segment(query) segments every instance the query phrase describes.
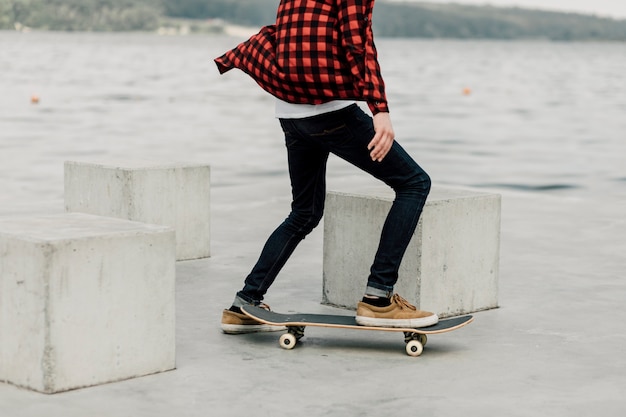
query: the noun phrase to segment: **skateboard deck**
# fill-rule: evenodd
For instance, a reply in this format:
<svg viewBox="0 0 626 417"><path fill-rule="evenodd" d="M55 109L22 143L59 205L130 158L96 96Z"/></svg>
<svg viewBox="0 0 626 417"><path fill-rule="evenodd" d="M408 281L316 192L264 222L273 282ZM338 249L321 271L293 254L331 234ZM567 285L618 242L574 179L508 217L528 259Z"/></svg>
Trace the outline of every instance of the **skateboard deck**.
<svg viewBox="0 0 626 417"><path fill-rule="evenodd" d="M354 316L311 314L294 313L290 314L281 314L253 306L243 306L242 310L246 315L268 325L285 326L289 330L279 338L280 346L285 349L293 349L299 339L304 336L304 328L308 326L362 330L369 330L393 332L404 332L407 352L410 356L420 356L427 341L429 335L444 333L464 327L473 321L473 316L469 315L440 320L437 324L431 326L418 328L399 328L364 326L359 325Z"/></svg>

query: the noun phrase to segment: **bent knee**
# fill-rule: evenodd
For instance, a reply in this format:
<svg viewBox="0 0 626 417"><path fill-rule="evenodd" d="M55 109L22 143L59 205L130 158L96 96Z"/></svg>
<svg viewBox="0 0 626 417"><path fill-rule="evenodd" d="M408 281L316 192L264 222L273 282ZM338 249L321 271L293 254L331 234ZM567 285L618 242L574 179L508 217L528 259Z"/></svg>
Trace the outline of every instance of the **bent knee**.
<svg viewBox="0 0 626 417"><path fill-rule="evenodd" d="M425 171L422 176L423 177L420 183L426 195L430 192L432 184L432 182L430 177Z"/></svg>
<svg viewBox="0 0 626 417"><path fill-rule="evenodd" d="M288 227L292 229L293 232L299 234L303 238L310 233L319 225L323 216L323 211L304 212L292 211L286 221Z"/></svg>
<svg viewBox="0 0 626 417"><path fill-rule="evenodd" d="M421 197L426 197L429 193L431 189L432 183L430 176L426 172L422 171L414 176L408 181L400 187L396 188L396 192L404 194L409 194Z"/></svg>

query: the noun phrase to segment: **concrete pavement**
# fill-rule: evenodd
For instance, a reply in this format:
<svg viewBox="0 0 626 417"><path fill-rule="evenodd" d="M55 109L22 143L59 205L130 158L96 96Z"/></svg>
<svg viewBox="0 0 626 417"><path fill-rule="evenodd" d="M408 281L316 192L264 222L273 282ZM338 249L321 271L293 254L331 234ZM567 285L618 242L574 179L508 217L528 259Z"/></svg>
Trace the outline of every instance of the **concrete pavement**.
<svg viewBox="0 0 626 417"><path fill-rule="evenodd" d="M626 242L625 202L617 200L592 201L539 194L503 193L499 309L478 313L474 323L459 331L431 337L422 357L407 357L401 337L394 333L349 331L309 328L300 346L290 352L278 348L278 333L232 336L222 334L218 327L222 308L227 307L269 233L289 211L288 191L281 180L266 183L212 188L212 258L177 263L177 370L166 373L49 396L0 383L0 417L242 416L387 416L391 415L464 416L624 416L626 409L625 309L626 283L624 279ZM333 308L321 305L322 237L320 226L298 249L265 299L277 311L336 312Z"/></svg>

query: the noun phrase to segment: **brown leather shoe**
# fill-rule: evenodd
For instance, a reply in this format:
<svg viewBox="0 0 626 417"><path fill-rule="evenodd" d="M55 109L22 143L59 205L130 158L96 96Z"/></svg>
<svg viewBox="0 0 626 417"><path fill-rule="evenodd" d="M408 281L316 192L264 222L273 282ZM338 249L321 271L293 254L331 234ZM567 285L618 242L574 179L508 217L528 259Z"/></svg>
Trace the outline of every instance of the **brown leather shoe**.
<svg viewBox="0 0 626 417"><path fill-rule="evenodd" d="M362 302L358 303L356 318L357 323L364 326L383 327L399 327L414 328L431 326L438 323L438 316L433 313L419 310L396 293L390 300L391 304L386 307L378 307Z"/></svg>
<svg viewBox="0 0 626 417"><path fill-rule="evenodd" d="M230 310L224 310L222 316L221 327L224 333L231 334L240 334L260 332L282 331L287 329L283 326L274 326L261 323L249 317L242 313L238 313ZM265 308L269 311L269 306L261 303L260 307Z"/></svg>

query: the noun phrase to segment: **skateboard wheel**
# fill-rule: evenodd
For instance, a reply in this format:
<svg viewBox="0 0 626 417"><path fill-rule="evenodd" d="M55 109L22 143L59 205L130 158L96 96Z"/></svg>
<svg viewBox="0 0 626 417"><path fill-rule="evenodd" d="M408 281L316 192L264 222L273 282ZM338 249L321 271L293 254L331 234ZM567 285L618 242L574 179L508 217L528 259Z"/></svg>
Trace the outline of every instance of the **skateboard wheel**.
<svg viewBox="0 0 626 417"><path fill-rule="evenodd" d="M280 336L279 343L280 347L284 349L290 350L294 348L297 342L296 336L290 333L286 333Z"/></svg>
<svg viewBox="0 0 626 417"><path fill-rule="evenodd" d="M417 340L410 340L406 345L406 351L409 356L416 357L421 355L423 351L423 345Z"/></svg>
<svg viewBox="0 0 626 417"><path fill-rule="evenodd" d="M427 343L428 339L427 335L425 334L420 334L419 336L419 340L423 347L425 347Z"/></svg>

